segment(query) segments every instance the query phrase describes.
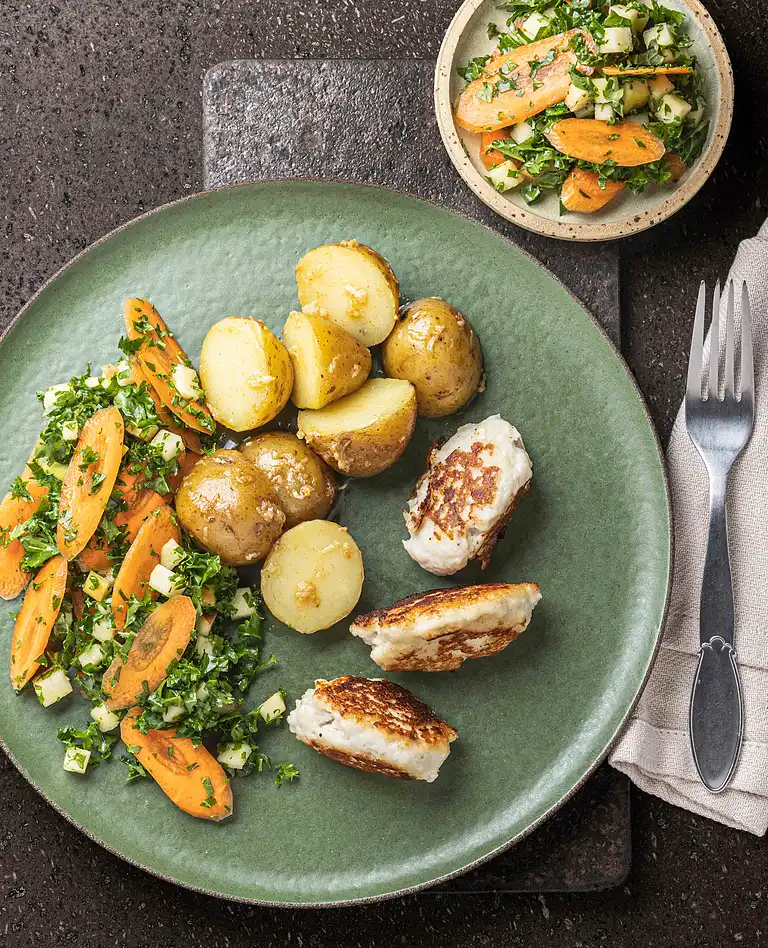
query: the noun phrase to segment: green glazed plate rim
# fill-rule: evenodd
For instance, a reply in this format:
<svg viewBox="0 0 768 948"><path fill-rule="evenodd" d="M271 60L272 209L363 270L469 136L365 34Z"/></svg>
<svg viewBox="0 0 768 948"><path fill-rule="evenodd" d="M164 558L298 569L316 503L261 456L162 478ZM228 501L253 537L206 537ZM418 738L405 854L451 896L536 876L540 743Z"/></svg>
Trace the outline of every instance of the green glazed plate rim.
<svg viewBox="0 0 768 948"><path fill-rule="evenodd" d="M298 177L289 179L267 179L202 190L156 207L120 225L96 240L73 257L40 286L0 335L0 345L42 294L64 274L112 238L142 221L176 207L209 198L217 193L264 186L287 186L308 184L349 186L398 195L406 199L449 214L482 229L526 258L566 292L585 314L607 343L624 372L650 429L657 453L664 492L668 528L667 559L667 582L655 640L637 689L609 740L586 768L581 778L546 811L505 843L460 868L416 884L389 892L332 901L313 902L276 900L238 896L197 885L156 869L120 852L118 848L102 840L61 807L29 776L0 735L0 747L22 776L51 807L88 838L118 858L156 877L196 892L230 901L276 908L332 908L375 903L417 893L461 876L499 856L534 832L576 794L605 759L616 742L637 704L646 684L660 647L662 632L668 613L672 583L673 547L671 496L664 454L645 400L628 365L602 326L583 303L557 276L525 250L487 225L463 213L404 191L341 178Z"/></svg>

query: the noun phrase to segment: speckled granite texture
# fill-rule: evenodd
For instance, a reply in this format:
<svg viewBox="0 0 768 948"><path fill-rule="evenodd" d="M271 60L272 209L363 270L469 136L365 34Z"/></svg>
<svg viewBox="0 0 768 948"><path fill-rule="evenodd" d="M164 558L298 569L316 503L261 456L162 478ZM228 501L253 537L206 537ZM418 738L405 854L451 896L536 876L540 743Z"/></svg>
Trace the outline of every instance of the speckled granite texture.
<svg viewBox="0 0 768 948"><path fill-rule="evenodd" d="M2 316L7 321L45 278L90 241L142 211L202 186L200 89L204 71L221 61L254 57L433 57L459 0L323 0L241 0L192 2L135 0L4 0L0 7L0 169ZM454 948L718 948L735 945L761 946L768 938L768 843L717 826L639 793L634 798L632 872L623 887L593 895L442 895L320 913L277 911L217 902L152 879L103 852L58 817L2 758L0 762L0 941L7 947L246 948L412 945ZM736 124L722 163L702 193L673 220L622 245L624 346L662 434L667 435L680 398L695 290L701 275L725 274L738 241L752 234L768 213L768 183L761 119L768 108L768 27L755 1L716 0L707 5L723 31L734 61L737 91Z"/></svg>

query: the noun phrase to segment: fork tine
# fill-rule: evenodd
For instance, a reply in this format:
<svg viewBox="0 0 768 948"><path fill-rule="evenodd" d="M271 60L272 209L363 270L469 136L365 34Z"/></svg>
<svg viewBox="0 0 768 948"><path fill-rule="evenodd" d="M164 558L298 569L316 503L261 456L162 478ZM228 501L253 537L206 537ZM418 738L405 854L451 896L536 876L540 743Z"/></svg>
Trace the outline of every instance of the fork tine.
<svg viewBox="0 0 768 948"><path fill-rule="evenodd" d="M751 313L750 300L747 283L742 282L742 295L741 318L742 322L741 345L741 396L742 400L748 399L753 401L754 391L753 346L751 320Z"/></svg>
<svg viewBox="0 0 768 948"><path fill-rule="evenodd" d="M694 399L700 402L702 395L702 372L704 333L704 326L706 303L706 283L702 281L699 289L688 370L686 395L687 399Z"/></svg>
<svg viewBox="0 0 768 948"><path fill-rule="evenodd" d="M715 286L712 305L712 317L710 335L710 356L709 379L709 397L715 399L718 397L718 372L719 350L719 315L721 296L721 287L719 279Z"/></svg>
<svg viewBox="0 0 768 948"><path fill-rule="evenodd" d="M724 371L725 375L724 394L725 398L733 398L735 389L734 378L734 303L734 285L731 279L728 288L725 335L725 358Z"/></svg>

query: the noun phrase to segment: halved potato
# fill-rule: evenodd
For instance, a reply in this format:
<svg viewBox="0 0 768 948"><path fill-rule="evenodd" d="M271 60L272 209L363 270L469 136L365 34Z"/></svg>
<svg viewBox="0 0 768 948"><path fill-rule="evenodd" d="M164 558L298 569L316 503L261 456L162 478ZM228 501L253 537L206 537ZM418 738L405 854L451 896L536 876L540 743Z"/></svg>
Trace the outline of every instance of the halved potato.
<svg viewBox="0 0 768 948"><path fill-rule="evenodd" d="M468 403L480 387L483 370L483 362L479 341L472 327L461 313L441 298L433 297L414 301L401 309L394 329L382 346L382 355L385 372L391 377L412 382L416 391L418 413L425 417L439 417L455 413Z"/></svg>
<svg viewBox="0 0 768 948"><path fill-rule="evenodd" d="M357 545L346 529L331 521L313 520L298 525L284 534L272 548L261 570L261 592L265 605L276 618L294 630L306 634L330 627L350 613L359 600L364 577L362 555Z"/></svg>
<svg viewBox="0 0 768 948"><path fill-rule="evenodd" d="M210 410L216 420L233 431L245 431L267 423L279 413L289 399L293 384L293 365L285 347L261 321L252 318L228 317L213 325L203 343L200 361L200 376Z"/></svg>
<svg viewBox="0 0 768 948"><path fill-rule="evenodd" d="M378 253L354 240L346 240L340 243L324 245L308 252L299 262L296 268L299 300L304 311L326 316L366 346L373 346L383 341L389 334L394 324L399 303L399 289L397 280L387 261Z"/></svg>
<svg viewBox="0 0 768 948"><path fill-rule="evenodd" d="M283 340L288 350L294 369L293 402L299 408L318 409L355 391L366 381L372 364L370 351L348 332L325 317L307 313L292 312L289 316L283 330Z"/></svg>
<svg viewBox="0 0 768 948"><path fill-rule="evenodd" d="M335 471L357 477L373 476L388 468L400 458L413 433L416 420L416 392L411 382L386 378L369 379L356 393L322 409L300 411L298 417L298 433Z"/></svg>

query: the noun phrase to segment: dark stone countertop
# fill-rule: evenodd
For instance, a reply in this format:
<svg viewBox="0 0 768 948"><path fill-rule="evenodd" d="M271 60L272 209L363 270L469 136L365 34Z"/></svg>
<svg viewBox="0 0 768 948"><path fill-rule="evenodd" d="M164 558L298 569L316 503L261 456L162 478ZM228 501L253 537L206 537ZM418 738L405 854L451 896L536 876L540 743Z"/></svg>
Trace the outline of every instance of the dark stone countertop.
<svg viewBox="0 0 768 948"><path fill-rule="evenodd" d="M3 0L0 10L0 204L2 208L2 318L14 314L43 280L91 241L140 212L201 187L201 83L204 70L222 60L253 57L433 57L458 0L196 0L58 0ZM639 793L634 795L634 867L624 888L593 895L420 896L361 908L316 912L278 911L221 902L175 888L127 866L88 841L49 808L2 757L0 761L0 938L6 946L132 946L136 948L273 946L392 945L585 948L596 945L712 948L741 943L755 947L768 938L764 901L768 899L768 851L764 841L731 831ZM761 173L767 143L761 120L768 106L767 24L754 3L719 0L709 4L734 59L737 89L736 122L724 159L703 192L673 220L622 245L624 345L663 438L667 435L679 401L696 286L701 276L725 275L739 240L754 233L768 212L768 179Z"/></svg>

